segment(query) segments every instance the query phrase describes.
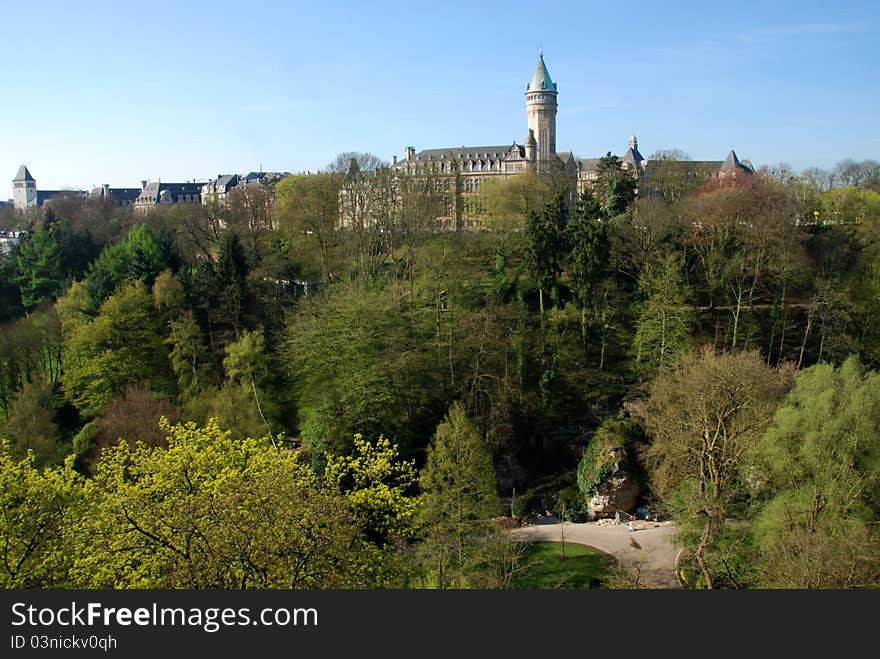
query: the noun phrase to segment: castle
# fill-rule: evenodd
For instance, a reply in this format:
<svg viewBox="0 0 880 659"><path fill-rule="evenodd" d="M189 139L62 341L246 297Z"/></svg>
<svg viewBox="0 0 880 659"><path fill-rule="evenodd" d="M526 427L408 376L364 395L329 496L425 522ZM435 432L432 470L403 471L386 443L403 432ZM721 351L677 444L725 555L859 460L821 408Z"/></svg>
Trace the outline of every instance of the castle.
<svg viewBox="0 0 880 659"><path fill-rule="evenodd" d="M458 184L446 186L455 192L455 199L444 222L448 228L466 228L478 225L477 208L471 201L483 182L490 178L511 176L526 171L561 171L571 179L573 189L579 194L596 180L599 158L576 158L571 151L557 153L556 132L558 88L550 75L541 50L535 72L525 91L527 131L523 145L514 142L509 145L426 149L418 152L411 146L406 148L404 158L400 160L394 156L392 169L402 174L415 175L427 173L459 179ZM682 161L681 166L695 176L725 176L739 173L752 174L754 169L748 161L740 161L732 147L724 161ZM636 135L631 135L626 152L619 158L620 166L637 178L650 179L653 164L640 154ZM342 224L349 224L343 207Z"/></svg>

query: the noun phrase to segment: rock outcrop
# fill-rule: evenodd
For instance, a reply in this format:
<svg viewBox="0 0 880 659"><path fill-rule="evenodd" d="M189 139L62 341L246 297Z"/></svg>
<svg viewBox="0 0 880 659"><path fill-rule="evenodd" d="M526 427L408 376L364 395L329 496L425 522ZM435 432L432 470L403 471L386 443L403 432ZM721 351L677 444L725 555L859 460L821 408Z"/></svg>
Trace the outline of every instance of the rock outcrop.
<svg viewBox="0 0 880 659"><path fill-rule="evenodd" d="M611 475L600 483L595 494L589 501L588 510L591 520L613 517L617 511L631 512L635 509L640 490L638 481L634 476L626 471L617 469Z"/></svg>

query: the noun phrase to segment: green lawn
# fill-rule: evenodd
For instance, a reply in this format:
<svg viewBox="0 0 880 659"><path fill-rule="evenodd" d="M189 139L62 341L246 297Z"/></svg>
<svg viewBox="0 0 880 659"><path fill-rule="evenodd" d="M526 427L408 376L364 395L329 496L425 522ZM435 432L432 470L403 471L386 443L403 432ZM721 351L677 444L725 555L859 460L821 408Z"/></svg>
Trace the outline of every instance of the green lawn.
<svg viewBox="0 0 880 659"><path fill-rule="evenodd" d="M601 582L608 576L609 570L614 563L614 559L593 548L569 543L565 543L565 560L562 559L562 543L552 542L538 542L530 544L526 561L530 566L528 571L515 580L514 587L521 589L581 589L601 587Z"/></svg>

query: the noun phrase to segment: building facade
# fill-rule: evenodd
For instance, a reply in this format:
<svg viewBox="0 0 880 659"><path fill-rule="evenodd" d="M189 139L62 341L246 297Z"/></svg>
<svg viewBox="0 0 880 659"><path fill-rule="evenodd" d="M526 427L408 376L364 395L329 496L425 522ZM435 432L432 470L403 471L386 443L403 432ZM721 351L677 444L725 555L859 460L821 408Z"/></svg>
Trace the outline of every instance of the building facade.
<svg viewBox="0 0 880 659"><path fill-rule="evenodd" d="M201 204L201 196L203 183L192 182L178 183L170 183L158 181L151 182L143 181L140 193L133 203L134 212L140 214L146 214L160 205L187 204Z"/></svg>
<svg viewBox="0 0 880 659"><path fill-rule="evenodd" d="M492 178L512 176L527 171L543 172L554 171L561 172L571 180L572 195L579 194L594 184L597 178L597 168L600 158L576 158L571 151L557 152L556 125L558 105L558 87L551 77L541 51L533 77L526 86L525 97L527 128L523 144L426 149L419 152L412 146L406 148L403 159L393 158L392 172L405 176L430 175L448 179L443 191L449 196L446 215L440 218L445 228L471 228L479 225L479 207L474 196L485 181ZM749 162L739 160L732 147L725 161L686 161L681 165L691 176L704 178L754 172ZM632 135L623 156L618 157L621 167L643 183L658 169L640 153L636 136ZM351 226L353 217L364 214L370 195L365 189L358 195L349 193L341 202L341 223ZM370 177L364 176L366 186Z"/></svg>

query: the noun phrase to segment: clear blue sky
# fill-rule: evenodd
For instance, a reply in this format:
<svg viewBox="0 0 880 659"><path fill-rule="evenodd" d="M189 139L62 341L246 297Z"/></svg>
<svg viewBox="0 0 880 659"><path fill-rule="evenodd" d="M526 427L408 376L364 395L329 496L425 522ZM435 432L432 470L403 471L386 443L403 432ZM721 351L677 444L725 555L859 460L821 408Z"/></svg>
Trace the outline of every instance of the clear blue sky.
<svg viewBox="0 0 880 659"><path fill-rule="evenodd" d="M839 158L880 159L880 2L737 1L733 2L577 1L307 2L55 2L0 0L0 53L3 69L0 97L0 181L0 199L12 196L11 180L20 164L26 163L42 189L100 185L135 187L140 179L187 180L258 169L298 171L321 169L340 151L369 151L389 160L410 144L418 149L523 142L527 130L523 92L534 71L539 45L559 90L558 148L586 158L623 150L633 130L646 157L658 148L680 148L696 159L722 159L731 145L757 166L785 161L799 169L811 166L831 167Z"/></svg>

